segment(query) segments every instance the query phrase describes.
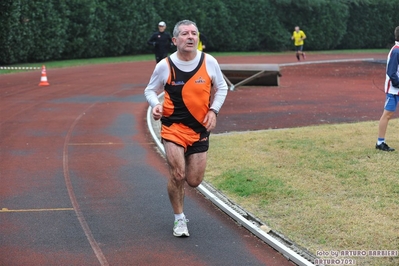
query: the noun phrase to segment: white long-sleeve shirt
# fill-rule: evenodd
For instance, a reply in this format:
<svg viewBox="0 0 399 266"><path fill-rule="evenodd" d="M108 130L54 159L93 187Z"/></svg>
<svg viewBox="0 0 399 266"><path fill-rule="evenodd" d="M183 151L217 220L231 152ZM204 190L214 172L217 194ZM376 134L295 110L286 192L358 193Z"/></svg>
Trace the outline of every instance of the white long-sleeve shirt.
<svg viewBox="0 0 399 266"><path fill-rule="evenodd" d="M227 95L228 88L226 82L220 69L220 67L217 61L213 56L206 54L205 61L207 73L212 78L212 86L215 91L213 102L211 104L210 108L219 111L223 104ZM164 59L158 63L155 68L148 84L144 91L145 96L151 107L161 103L160 102L157 95L163 91L170 73L170 69L166 59ZM169 56L177 68L184 72L191 72L198 66L201 56L201 52L197 51L196 57L190 61L183 61L177 58L177 51Z"/></svg>

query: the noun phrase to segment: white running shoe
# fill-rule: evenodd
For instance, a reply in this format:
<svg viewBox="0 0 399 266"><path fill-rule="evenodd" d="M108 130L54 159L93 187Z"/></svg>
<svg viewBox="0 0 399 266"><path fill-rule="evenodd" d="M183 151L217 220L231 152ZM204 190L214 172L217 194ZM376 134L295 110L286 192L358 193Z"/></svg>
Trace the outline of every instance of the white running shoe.
<svg viewBox="0 0 399 266"><path fill-rule="evenodd" d="M188 237L189 235L188 229L187 226L187 222L189 222L189 220L184 218L185 219L178 219L178 220L174 222L173 233L174 236L179 237L185 236Z"/></svg>

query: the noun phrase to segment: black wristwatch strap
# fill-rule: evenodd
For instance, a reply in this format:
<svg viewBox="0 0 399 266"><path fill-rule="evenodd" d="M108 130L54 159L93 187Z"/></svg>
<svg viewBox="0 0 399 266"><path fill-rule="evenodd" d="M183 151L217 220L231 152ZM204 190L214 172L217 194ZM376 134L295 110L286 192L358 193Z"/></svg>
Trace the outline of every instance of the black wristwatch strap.
<svg viewBox="0 0 399 266"><path fill-rule="evenodd" d="M210 110L215 113L216 116L218 116L218 111L214 109L211 108Z"/></svg>

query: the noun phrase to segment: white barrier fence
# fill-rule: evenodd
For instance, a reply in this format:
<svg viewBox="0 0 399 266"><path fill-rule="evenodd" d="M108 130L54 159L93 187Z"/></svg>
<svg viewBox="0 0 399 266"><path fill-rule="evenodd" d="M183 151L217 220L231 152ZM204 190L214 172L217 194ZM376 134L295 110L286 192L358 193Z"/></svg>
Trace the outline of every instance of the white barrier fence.
<svg viewBox="0 0 399 266"><path fill-rule="evenodd" d="M12 67L0 66L0 70L32 70L41 69L41 67Z"/></svg>

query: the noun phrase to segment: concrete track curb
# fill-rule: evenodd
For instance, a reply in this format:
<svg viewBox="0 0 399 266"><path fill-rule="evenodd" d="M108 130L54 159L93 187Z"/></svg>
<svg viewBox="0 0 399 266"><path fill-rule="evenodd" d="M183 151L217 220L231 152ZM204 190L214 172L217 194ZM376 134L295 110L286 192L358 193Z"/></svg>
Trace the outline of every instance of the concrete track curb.
<svg viewBox="0 0 399 266"><path fill-rule="evenodd" d="M313 265L310 260L314 261L315 257L310 253L296 246L293 242L286 239L281 235L271 230L257 218L243 209L238 205L234 203L225 196L219 191L209 184L204 181L196 188L200 192L215 205L222 210L238 223L282 254L288 259L300 266L304 266ZM147 125L152 137L163 156L165 156L165 151L160 139L160 121L156 121L153 119L151 113L152 109L150 106L147 111ZM163 93L159 95L160 101L163 97Z"/></svg>

